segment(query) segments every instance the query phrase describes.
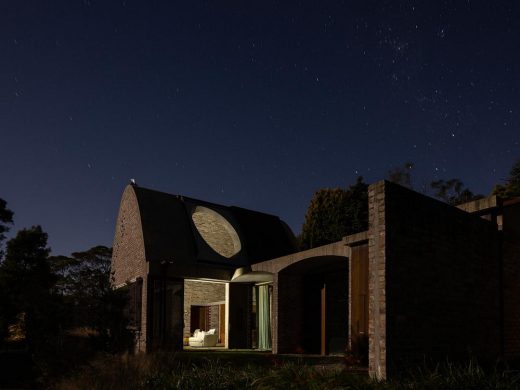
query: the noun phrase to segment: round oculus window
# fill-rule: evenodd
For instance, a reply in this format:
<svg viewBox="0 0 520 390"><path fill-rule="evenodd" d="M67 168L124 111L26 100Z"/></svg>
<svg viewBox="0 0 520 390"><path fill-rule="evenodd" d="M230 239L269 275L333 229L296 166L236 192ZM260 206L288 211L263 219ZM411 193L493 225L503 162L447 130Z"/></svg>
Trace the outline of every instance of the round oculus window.
<svg viewBox="0 0 520 390"><path fill-rule="evenodd" d="M238 253L241 249L241 245L239 237L236 231L230 223L220 214L206 207L201 206L197 206L192 214L192 220L197 230L206 243L216 252L222 256L228 258L230 258Z"/></svg>

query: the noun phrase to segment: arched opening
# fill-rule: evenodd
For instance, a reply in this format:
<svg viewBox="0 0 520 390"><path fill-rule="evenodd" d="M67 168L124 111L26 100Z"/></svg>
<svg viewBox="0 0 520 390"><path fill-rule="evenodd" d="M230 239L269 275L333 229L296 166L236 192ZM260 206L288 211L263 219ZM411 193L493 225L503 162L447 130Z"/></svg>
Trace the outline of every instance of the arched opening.
<svg viewBox="0 0 520 390"><path fill-rule="evenodd" d="M278 297L278 325L277 340L279 353L335 354L344 353L347 347L348 339L348 258L341 256L321 256L303 260L286 267L278 273L277 289Z"/></svg>

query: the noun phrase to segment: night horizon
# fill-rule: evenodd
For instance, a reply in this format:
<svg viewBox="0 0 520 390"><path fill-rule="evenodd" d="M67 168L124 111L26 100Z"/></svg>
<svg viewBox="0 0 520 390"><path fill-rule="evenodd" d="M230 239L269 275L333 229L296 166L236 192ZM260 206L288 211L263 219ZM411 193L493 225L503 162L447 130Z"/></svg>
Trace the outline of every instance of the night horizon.
<svg viewBox="0 0 520 390"><path fill-rule="evenodd" d="M160 1L151 5L140 2L57 1L48 7L34 0L1 6L2 41L0 127L5 165L0 175L1 195L15 215L9 238L25 226L42 225L54 254L66 255L98 245L112 246L118 208L124 187L134 178L139 186L225 205L233 205L279 216L298 235L313 193L322 187L349 187L361 175L368 184L386 178L389 170L413 161L412 182L415 191L431 194L429 185L432 180L458 178L476 194L490 195L494 185L503 183L520 154L520 95L519 91L520 7L515 3L416 4L410 1L387 4L352 2L291 5L273 2L222 6L203 2L184 4Z"/></svg>

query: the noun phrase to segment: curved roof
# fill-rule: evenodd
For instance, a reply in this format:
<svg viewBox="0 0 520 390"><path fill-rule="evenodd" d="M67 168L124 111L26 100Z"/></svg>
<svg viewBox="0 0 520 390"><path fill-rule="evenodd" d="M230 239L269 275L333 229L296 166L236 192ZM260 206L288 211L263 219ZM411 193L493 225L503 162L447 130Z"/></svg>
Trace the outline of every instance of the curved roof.
<svg viewBox="0 0 520 390"><path fill-rule="evenodd" d="M224 266L239 267L286 255L296 251L295 238L289 227L285 223L275 216L233 206L229 207L177 195L169 194L129 184L129 189L133 189L137 199L141 221L145 251L147 261L155 262L174 261L190 262L195 261L220 264ZM204 232L199 232L193 220L192 215L198 207L199 210L206 208L223 217L227 229L236 232L241 242L237 247L238 252L233 251L234 255L228 257L218 253L215 249L215 244L208 241Z"/></svg>

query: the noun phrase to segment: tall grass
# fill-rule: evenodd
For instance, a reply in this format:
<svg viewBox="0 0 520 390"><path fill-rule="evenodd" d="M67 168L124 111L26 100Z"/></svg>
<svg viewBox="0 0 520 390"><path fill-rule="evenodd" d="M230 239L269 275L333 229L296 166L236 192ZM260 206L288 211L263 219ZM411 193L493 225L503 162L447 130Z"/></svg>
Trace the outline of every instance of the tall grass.
<svg viewBox="0 0 520 390"><path fill-rule="evenodd" d="M470 361L465 365L463 365L447 362L432 369L425 369L417 368L407 374L406 381L409 389L441 389L483 390L520 389L520 371L510 370L496 367L490 370L485 370L474 361Z"/></svg>
<svg viewBox="0 0 520 390"><path fill-rule="evenodd" d="M494 370L487 372L473 362L463 366L447 363L432 369L415 369L398 380L378 381L370 378L366 375L347 371L337 366L330 368L309 365L302 362L285 362L278 364L247 363L247 359L225 361L218 358L212 358L211 354L193 359L173 354L156 353L149 355L102 357L55 385L55 389L80 390L98 390L140 389L144 390L175 389L255 389L259 390L276 389L348 389L363 390L374 389L378 390L417 389L433 390L440 389L452 390L479 389L485 390L520 389L520 375L519 371Z"/></svg>

